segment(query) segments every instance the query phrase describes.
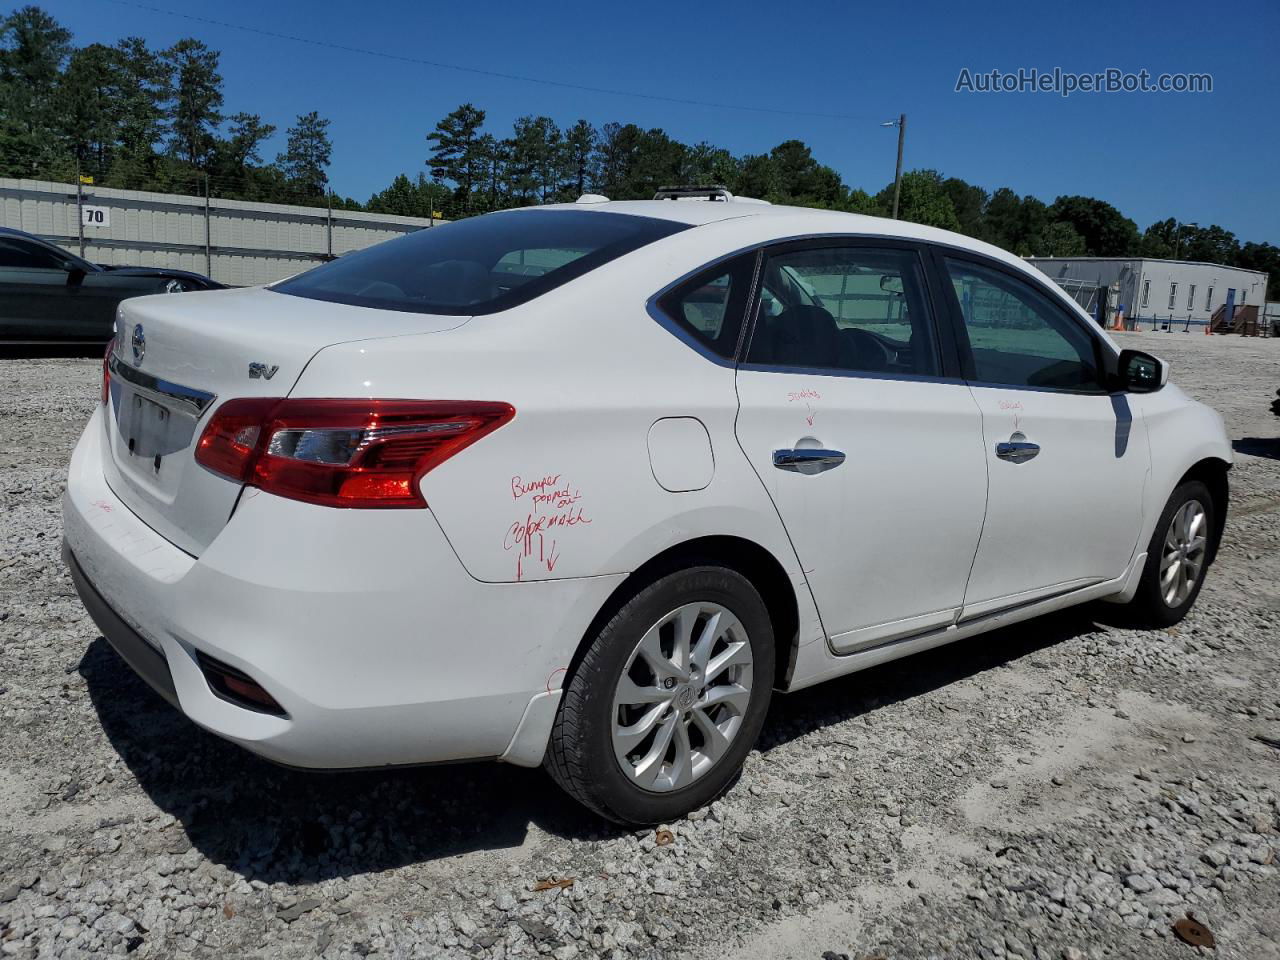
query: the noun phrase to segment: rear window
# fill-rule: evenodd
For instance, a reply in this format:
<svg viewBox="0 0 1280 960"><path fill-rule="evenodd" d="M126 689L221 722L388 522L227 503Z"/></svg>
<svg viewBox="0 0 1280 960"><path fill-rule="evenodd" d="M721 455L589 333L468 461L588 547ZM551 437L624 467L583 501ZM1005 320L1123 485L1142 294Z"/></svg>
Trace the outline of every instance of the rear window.
<svg viewBox="0 0 1280 960"><path fill-rule="evenodd" d="M660 219L598 212L533 210L480 216L430 228L356 252L271 287L276 292L313 299L392 310L450 315L490 314L524 303L635 249L685 229L688 225Z"/></svg>

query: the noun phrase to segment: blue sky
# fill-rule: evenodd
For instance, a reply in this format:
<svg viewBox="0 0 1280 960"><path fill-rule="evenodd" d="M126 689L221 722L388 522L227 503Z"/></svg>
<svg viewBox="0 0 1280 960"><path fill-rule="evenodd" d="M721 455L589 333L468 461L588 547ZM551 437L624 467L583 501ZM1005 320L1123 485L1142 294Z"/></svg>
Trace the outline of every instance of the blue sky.
<svg viewBox="0 0 1280 960"><path fill-rule="evenodd" d="M516 116L545 113L564 127L582 116L598 126L611 120L658 127L687 143L705 139L739 154L764 151L788 137L803 139L850 184L873 192L892 179L896 133L878 122L907 112L906 168L933 168L991 189L1004 185L1049 201L1059 194L1090 194L1115 204L1143 228L1166 216L1227 227L1243 240L1280 242L1280 75L1276 74L1275 41L1280 35L1280 3L1256 2L897 4L852 2L730 3L432 3L372 0L357 5L294 0L149 0L157 7L232 23L418 58L559 81L691 99L850 116L839 120L684 105L488 77L288 42L105 0L46 0L42 5L73 30L79 44L141 34L156 48L193 35L222 52L227 112L254 111L284 129L298 113L315 109L332 120L334 188L362 200L400 173L424 171L425 135L446 112L467 100L488 111L488 130L505 136ZM959 94L953 88L965 67L975 72L1037 67L1085 73L1107 69L1211 73L1215 84L1211 94ZM266 151L273 157L284 140L279 134Z"/></svg>

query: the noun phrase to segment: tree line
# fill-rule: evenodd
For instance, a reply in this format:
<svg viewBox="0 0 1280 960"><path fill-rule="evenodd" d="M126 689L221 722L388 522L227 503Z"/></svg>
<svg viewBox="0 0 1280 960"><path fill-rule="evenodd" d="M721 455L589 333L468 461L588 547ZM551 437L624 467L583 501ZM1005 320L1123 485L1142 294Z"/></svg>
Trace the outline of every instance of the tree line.
<svg viewBox="0 0 1280 960"><path fill-rule="evenodd" d="M888 216L892 206L893 182L872 193L848 185L800 139L787 140L766 153L739 156L705 141L687 145L659 129L613 122L597 127L584 118L562 127L550 116L521 116L506 135L487 129L485 111L468 102L446 115L425 136L425 172L402 174L366 201L332 195L328 175L332 149L327 120L315 111L299 115L286 131L286 148L271 162L262 157L263 145L278 129L257 113L226 112L218 53L196 38L184 38L165 50L152 50L142 38L76 47L69 31L41 8L26 5L0 20L0 175L73 181L79 173L99 184L133 189L196 193L249 201L317 204L395 214L452 219L516 206L565 201L593 191L615 199L645 199L667 184L722 184L737 194L788 204ZM1024 256L1145 256L1209 261L1270 272L1269 299L1280 299L1280 248L1270 243L1244 242L1220 226L1189 226L1170 216L1142 230L1110 203L1086 196L1058 196L1051 204L1003 186L993 191L932 170L912 170L902 175L900 218L965 233Z"/></svg>
<svg viewBox="0 0 1280 960"><path fill-rule="evenodd" d="M420 172L412 182L405 174L368 201L367 209L416 216L467 216L515 206L572 200L586 192L598 192L612 199L649 199L662 184L721 184L735 193L779 203L882 216L891 214L894 184L891 180L874 194L846 185L835 170L819 162L802 140L787 140L766 153L738 157L706 141L688 146L659 129L610 122L597 129L583 118L563 129L547 116L525 116L516 121L509 137L499 137L485 129L486 113L469 102L446 115L427 136L430 179ZM1220 225L1190 226L1170 216L1142 230L1110 203L1087 196L1058 196L1051 204L1002 186L994 191L927 169L903 173L898 214L902 219L960 232L1024 256L1145 257L1207 261L1269 272L1269 299L1280 299L1280 248L1270 243L1242 242Z"/></svg>
<svg viewBox="0 0 1280 960"><path fill-rule="evenodd" d="M278 128L256 113L226 113L219 53L196 38L184 38L165 50L152 50L143 38L128 37L111 46L98 43L75 47L71 32L38 6L28 6L11 11L0 23L0 175L75 182L77 175L92 179L95 184L132 189L198 193L207 188L214 195L235 199L296 203L323 201L328 184L327 172L332 148L327 129L329 122L314 111L298 116L287 130L286 147L272 162L265 162L260 150Z"/></svg>

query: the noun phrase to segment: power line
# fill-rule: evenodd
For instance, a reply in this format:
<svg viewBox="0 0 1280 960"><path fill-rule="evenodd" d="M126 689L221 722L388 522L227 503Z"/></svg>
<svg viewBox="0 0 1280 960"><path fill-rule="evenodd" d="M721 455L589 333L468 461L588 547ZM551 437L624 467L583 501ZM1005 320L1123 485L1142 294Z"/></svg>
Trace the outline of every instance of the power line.
<svg viewBox="0 0 1280 960"><path fill-rule="evenodd" d="M522 75L408 56L288 34L247 25L228 22L127 0L109 0L115 4L281 40L412 64L494 78L536 84L599 94L718 109L857 122L869 121L870 115L858 116L846 114L793 110L755 105L724 103L635 91L617 89Z"/></svg>

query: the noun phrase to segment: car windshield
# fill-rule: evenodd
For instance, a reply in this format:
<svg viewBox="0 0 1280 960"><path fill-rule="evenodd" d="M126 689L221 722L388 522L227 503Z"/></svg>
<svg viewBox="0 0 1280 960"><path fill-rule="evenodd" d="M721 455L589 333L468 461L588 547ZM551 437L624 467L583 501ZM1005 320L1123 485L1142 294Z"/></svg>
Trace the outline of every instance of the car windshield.
<svg viewBox="0 0 1280 960"><path fill-rule="evenodd" d="M430 228L356 252L273 286L273 291L294 296L383 309L451 315L491 314L524 303L635 249L685 229L689 225L653 218L589 211L535 210L484 215Z"/></svg>

